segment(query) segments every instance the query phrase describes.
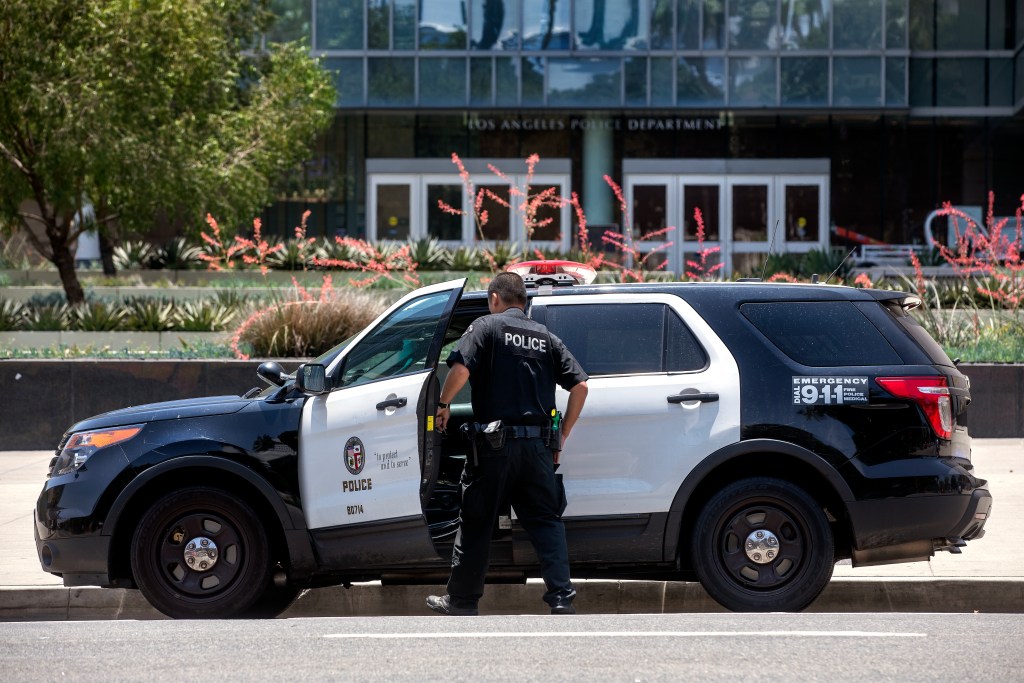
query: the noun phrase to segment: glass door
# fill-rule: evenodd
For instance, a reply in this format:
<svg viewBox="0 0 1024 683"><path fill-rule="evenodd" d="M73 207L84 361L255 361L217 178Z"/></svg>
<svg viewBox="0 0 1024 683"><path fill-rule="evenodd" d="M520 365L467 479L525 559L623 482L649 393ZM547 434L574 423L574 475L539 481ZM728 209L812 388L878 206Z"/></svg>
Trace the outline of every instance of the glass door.
<svg viewBox="0 0 1024 683"><path fill-rule="evenodd" d="M777 205L779 209L781 225L780 233L776 240L776 248L781 242L785 251L803 253L816 249L827 249L829 234L826 218L829 214L827 186L827 179L823 177L794 175L776 177Z"/></svg>
<svg viewBox="0 0 1024 683"><path fill-rule="evenodd" d="M724 178L720 176L684 176L681 180L681 214L679 218L681 240L676 258L678 271L694 279L704 279L721 276L721 271L730 269L729 252L723 248L727 241L728 227L725 201L726 195ZM723 268L716 269L717 264L723 264Z"/></svg>
<svg viewBox="0 0 1024 683"><path fill-rule="evenodd" d="M770 176L746 176L734 175L727 178L727 222L730 227L730 233L725 241L726 249L731 256L731 263L727 265L727 269L745 276L758 275L769 250L771 236L778 222L775 215L774 178Z"/></svg>

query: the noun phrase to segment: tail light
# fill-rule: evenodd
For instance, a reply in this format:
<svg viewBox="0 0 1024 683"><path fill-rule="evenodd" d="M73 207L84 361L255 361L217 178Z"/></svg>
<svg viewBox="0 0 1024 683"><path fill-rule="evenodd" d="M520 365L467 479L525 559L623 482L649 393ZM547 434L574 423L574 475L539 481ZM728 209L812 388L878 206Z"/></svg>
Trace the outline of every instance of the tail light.
<svg viewBox="0 0 1024 683"><path fill-rule="evenodd" d="M953 427L953 420L950 391L946 377L882 377L876 378L877 383L894 396L911 400L922 408L934 433L940 438L945 439L951 438Z"/></svg>

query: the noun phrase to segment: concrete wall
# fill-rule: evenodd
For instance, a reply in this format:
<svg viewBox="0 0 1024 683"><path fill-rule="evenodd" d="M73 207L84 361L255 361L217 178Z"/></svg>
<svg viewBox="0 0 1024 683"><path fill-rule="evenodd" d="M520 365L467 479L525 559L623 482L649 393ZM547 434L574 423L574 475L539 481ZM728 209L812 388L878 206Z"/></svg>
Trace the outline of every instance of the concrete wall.
<svg viewBox="0 0 1024 683"><path fill-rule="evenodd" d="M77 421L107 411L140 404L202 396L242 394L254 386L264 386L255 373L258 362L227 360L67 360L2 360L0 364L0 431L5 437L0 450L30 450L55 448L63 432ZM1024 365L984 365L962 364L961 368L971 378L973 402L961 422L967 424L974 437L1024 437ZM283 361L286 371L292 371L299 363Z"/></svg>

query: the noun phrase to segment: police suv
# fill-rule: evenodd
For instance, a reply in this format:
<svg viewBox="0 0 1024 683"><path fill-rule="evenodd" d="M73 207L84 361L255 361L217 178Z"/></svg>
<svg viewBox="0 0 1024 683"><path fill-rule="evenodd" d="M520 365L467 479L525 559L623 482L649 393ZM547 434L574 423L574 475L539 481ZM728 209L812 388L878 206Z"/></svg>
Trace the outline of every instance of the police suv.
<svg viewBox="0 0 1024 683"><path fill-rule="evenodd" d="M561 286L557 278L535 278L527 313L561 338L590 376L588 402L560 460L567 500L564 515L573 577L698 580L715 600L736 611L788 611L806 608L828 584L835 561L848 557L857 566L929 559L937 550L958 553L967 540L981 538L992 497L973 470L968 432L956 421L970 401L968 380L908 311L921 303L914 294L813 284L689 283ZM459 478L470 448L458 426L474 420L467 387L453 403L451 423L443 435L433 428L446 355L472 321L488 312L485 292L464 292L464 279L422 288L405 296L359 334L287 375L275 362L262 363L257 372L270 385L262 393L159 403L110 412L74 424L59 444L34 517L41 566L71 586L137 587L160 612L179 618L275 616L304 588L371 580L387 583L441 583L447 578L459 513ZM538 575L536 556L511 507L494 528L490 579L508 582Z"/></svg>

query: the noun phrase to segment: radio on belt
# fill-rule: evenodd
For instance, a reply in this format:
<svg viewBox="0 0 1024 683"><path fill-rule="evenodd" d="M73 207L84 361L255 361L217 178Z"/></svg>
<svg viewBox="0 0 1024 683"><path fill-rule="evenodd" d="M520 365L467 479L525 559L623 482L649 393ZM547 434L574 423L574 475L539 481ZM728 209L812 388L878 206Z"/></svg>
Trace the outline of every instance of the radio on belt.
<svg viewBox="0 0 1024 683"><path fill-rule="evenodd" d="M589 284L597 277L594 269L588 265L577 262L562 260L537 260L517 263L509 266L505 270L520 275L527 287L556 286L570 286L578 284Z"/></svg>

